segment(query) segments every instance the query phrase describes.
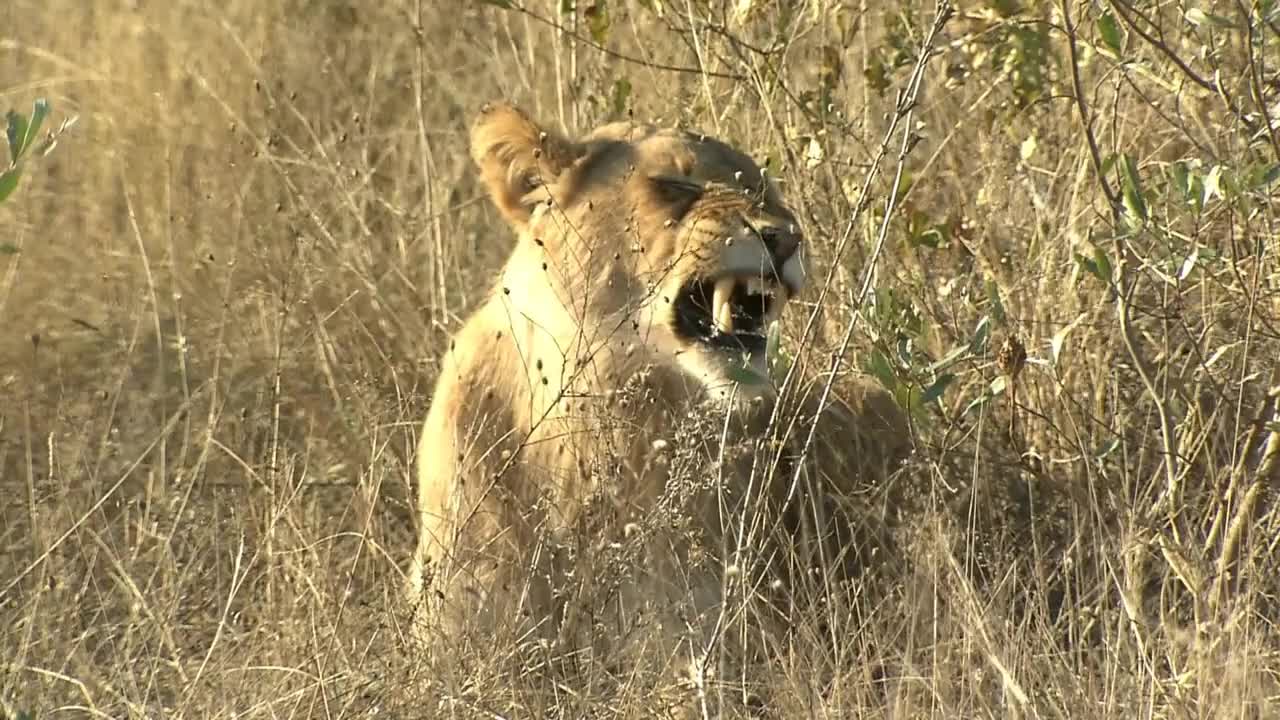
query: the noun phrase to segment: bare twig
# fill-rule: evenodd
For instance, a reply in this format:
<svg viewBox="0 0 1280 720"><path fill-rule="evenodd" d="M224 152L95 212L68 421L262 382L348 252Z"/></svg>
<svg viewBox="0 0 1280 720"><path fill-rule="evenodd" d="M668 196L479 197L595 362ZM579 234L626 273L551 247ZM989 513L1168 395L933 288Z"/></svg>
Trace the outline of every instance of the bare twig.
<svg viewBox="0 0 1280 720"><path fill-rule="evenodd" d="M1269 484L1274 485L1280 476L1280 431L1275 424L1280 423L1280 383L1272 386L1267 395L1267 404L1272 425L1252 480L1241 501L1224 539L1224 545L1216 564L1216 579L1212 601L1214 607L1220 607L1235 576L1238 557L1251 525L1264 488ZM1273 381L1278 373L1273 372Z"/></svg>
<svg viewBox="0 0 1280 720"><path fill-rule="evenodd" d="M852 317L846 325L839 348L832 356L830 367L802 449L796 461L789 493L793 494L800 481L804 459L808 456L815 438L820 415L830 402L839 367L848 351L854 329L862 315L860 311L871 288L887 237L889 225L893 216L906 159L916 144L911 121L923 82L924 71L933 53L934 44L954 11L948 0L941 0L936 4L934 20L920 47L920 52L906 88L900 92L881 153L872 167L862 189L862 194L854 211L854 220L870 201L868 192L873 173L877 171L890 139L900 126L905 126L899 151L893 185L888 197L876 244L865 268L863 279ZM829 288L837 262L833 262L817 304L819 308ZM788 387L799 364L794 362L782 384L784 389ZM776 406L769 424L773 428L778 410ZM816 309L809 322L811 327L817 314ZM850 235L848 230L844 240ZM853 218L849 227L851 232Z"/></svg>
<svg viewBox="0 0 1280 720"><path fill-rule="evenodd" d="M609 49L580 34L551 18L545 17L521 5L511 5L512 9L536 21L560 32L576 41L601 53L624 62L655 70L739 81L748 79L741 74L712 71L699 67L679 66L655 62Z"/></svg>
<svg viewBox="0 0 1280 720"><path fill-rule="evenodd" d="M1086 100L1080 73L1080 64L1077 37L1077 29L1071 18L1068 0L1059 0L1068 45L1073 95L1083 128L1096 178L1103 193L1110 207L1114 221L1119 225L1122 215L1122 208L1119 197L1109 182L1104 171L1102 157L1093 127L1093 120Z"/></svg>
<svg viewBox="0 0 1280 720"><path fill-rule="evenodd" d="M1116 307L1122 343L1144 387L1154 403L1159 418L1166 484L1163 503L1157 502L1153 507L1158 508L1167 504L1170 519L1177 517L1180 479L1173 423L1163 394L1158 390L1145 358L1138 350L1131 326L1131 301L1139 279L1128 280L1132 251L1123 237L1117 237L1118 258L1116 284ZM1093 130L1092 117L1083 91L1077 43L1077 25L1072 21L1069 0L1060 0L1060 9L1068 42L1073 93L1098 183L1109 204L1114 224L1118 227L1124 222L1125 212L1116 191L1110 184L1106 177L1096 136Z"/></svg>

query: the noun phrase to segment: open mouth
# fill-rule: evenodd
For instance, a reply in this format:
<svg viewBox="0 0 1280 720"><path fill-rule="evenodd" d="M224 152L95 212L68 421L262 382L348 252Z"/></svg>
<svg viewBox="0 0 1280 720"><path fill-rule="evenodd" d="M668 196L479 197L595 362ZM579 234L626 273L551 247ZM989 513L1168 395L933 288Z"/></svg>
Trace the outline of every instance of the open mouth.
<svg viewBox="0 0 1280 720"><path fill-rule="evenodd" d="M688 282L680 290L674 308L676 332L683 337L729 351L756 353L765 350L768 325L777 319L788 297L787 291L775 275L728 275L713 279L699 279Z"/></svg>

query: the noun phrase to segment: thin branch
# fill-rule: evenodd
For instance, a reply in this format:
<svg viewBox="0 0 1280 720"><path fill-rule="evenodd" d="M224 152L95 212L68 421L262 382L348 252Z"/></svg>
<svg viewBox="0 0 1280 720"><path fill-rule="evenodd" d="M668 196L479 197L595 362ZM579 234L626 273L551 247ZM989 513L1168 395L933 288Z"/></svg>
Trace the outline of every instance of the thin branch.
<svg viewBox="0 0 1280 720"><path fill-rule="evenodd" d="M1131 283L1125 278L1129 271L1129 259L1134 255L1123 237L1117 237L1119 257L1116 281L1116 308L1122 344L1147 393L1155 406L1159 421L1166 482L1163 501L1155 503L1154 508L1166 507L1171 524L1178 513L1178 499L1180 495L1180 478L1175 441L1175 432L1167 401L1156 385L1153 374L1142 354L1138 350L1131 326L1131 301L1137 287L1137 277ZM1115 190L1111 186L1105 175L1089 108L1083 93L1077 42L1077 27L1071 19L1069 0L1060 0L1060 7L1067 36L1071 65L1071 75L1076 104L1098 182L1110 206L1113 221L1118 228L1124 222L1124 211Z"/></svg>
<svg viewBox="0 0 1280 720"><path fill-rule="evenodd" d="M1110 0L1111 5L1122 20L1127 26L1173 64L1188 78L1198 86L1220 97L1232 115L1250 132L1257 131L1256 124L1247 118L1234 99L1221 84L1198 73L1185 62L1163 39L1163 32L1159 30L1159 37L1141 27L1135 18L1139 18L1155 28L1156 24L1124 0ZM1249 32L1252 36L1252 24Z"/></svg>
<svg viewBox="0 0 1280 720"><path fill-rule="evenodd" d="M1264 85L1264 68L1259 67L1257 47L1265 42L1265 38L1259 43L1256 29L1250 19L1250 11L1237 0L1236 5L1245 20L1247 28L1248 67L1250 84L1264 127L1254 132L1255 136L1264 134L1274 154L1275 159L1280 161L1280 130L1274 122L1267 101Z"/></svg>
<svg viewBox="0 0 1280 720"><path fill-rule="evenodd" d="M680 66L658 63L612 50L587 37L581 35L554 19L545 17L521 5L512 5L511 9L560 32L580 43L608 56L628 63L655 70L740 81L748 80L741 74L713 71L698 67Z"/></svg>
<svg viewBox="0 0 1280 720"><path fill-rule="evenodd" d="M934 56L934 43L955 11L947 0L938 0L934 20L920 47L920 52L906 88L899 93L889 129L881 146L881 153L870 172L875 173L879 167L879 160L888 149L888 143L899 126L904 127L893 185L888 197L876 245L866 267L853 315L845 327L839 349L832 354L831 364L801 452L795 462L790 494L799 485L804 461L811 449L822 412L828 406L840 365L848 351L854 329L862 315L860 311L871 288L876 272L879 258L885 245L888 227L893 216L906 158L916 145L914 132L911 121L923 82L924 72L930 58ZM862 196L854 209L855 219L870 203L869 187L872 177L868 177L862 189ZM782 386L787 387L800 362L792 363ZM823 289L823 297L829 288L836 263L834 261ZM778 410L776 405L768 425L773 426ZM823 301L821 296L817 303L820 307ZM810 319L811 326L817 312ZM848 230L852 230L852 218ZM846 232L846 241L850 233Z"/></svg>
<svg viewBox="0 0 1280 720"><path fill-rule="evenodd" d="M1212 598L1215 608L1225 600L1229 585L1236 575L1237 560L1254 518L1264 488L1269 484L1274 485L1280 473L1280 431L1273 428L1268 433L1267 440L1253 478L1226 533L1223 549L1217 560L1215 589ZM1275 384L1269 390L1266 402L1272 423L1280 422L1280 384ZM1273 382L1280 376L1280 371L1273 371L1272 378Z"/></svg>
<svg viewBox="0 0 1280 720"><path fill-rule="evenodd" d="M1071 18L1067 0L1060 0L1060 7L1063 17L1064 31L1067 37L1070 60L1072 87L1074 98L1086 138L1091 160L1097 179L1110 207L1114 221L1119 224L1122 218L1121 205L1118 195L1107 180L1099 147L1093 129L1093 119L1086 100L1080 73L1080 66L1076 27Z"/></svg>
<svg viewBox="0 0 1280 720"><path fill-rule="evenodd" d="M1162 37L1158 37L1143 29L1135 20L1135 16L1141 17L1147 24L1156 25L1135 8L1123 0L1109 0L1116 13L1129 28L1178 67L1183 74L1195 83L1204 89L1215 94L1222 94L1226 100L1226 95L1217 83L1202 76L1193 69L1166 44Z"/></svg>

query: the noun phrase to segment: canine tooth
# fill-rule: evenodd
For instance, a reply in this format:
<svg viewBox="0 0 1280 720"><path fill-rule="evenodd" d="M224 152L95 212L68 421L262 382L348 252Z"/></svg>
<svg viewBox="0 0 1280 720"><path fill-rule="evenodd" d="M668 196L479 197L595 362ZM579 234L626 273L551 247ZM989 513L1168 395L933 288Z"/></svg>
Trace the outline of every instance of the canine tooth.
<svg viewBox="0 0 1280 720"><path fill-rule="evenodd" d="M712 315L717 328L722 332L729 333L733 331L733 321L730 301L735 284L735 279L731 277L725 277L715 283L712 302Z"/></svg>
<svg viewBox="0 0 1280 720"><path fill-rule="evenodd" d="M727 303L720 306L716 319L716 325L720 332L728 334L733 332L733 319L730 305Z"/></svg>

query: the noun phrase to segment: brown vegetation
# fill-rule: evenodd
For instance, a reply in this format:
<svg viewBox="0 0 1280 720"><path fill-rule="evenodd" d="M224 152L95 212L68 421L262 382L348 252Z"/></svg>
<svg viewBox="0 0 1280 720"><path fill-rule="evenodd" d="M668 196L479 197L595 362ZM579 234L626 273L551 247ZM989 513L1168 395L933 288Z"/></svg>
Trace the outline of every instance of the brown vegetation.
<svg viewBox="0 0 1280 720"><path fill-rule="evenodd" d="M750 687L775 717L1271 717L1280 703L1276 489L1280 473L1280 276L1277 203L1280 29L1268 3L1205 2L1187 11L1128 2L1031 4L976 0L961 3L931 43L932 3L580 1L575 14L553 0L466 2L14 2L0 9L0 110L50 98L55 116L81 119L0 208L0 717L60 711L97 717L514 717L651 716L661 676L583 662L566 678L561 661L511 643L423 657L405 641L400 589L415 542L412 453L447 339L482 296L512 243L467 154L465 129L482 101L506 96L574 135L621 116L702 128L750 153L778 179L812 246L812 285L785 318L784 348L868 370L916 419L917 452L871 499L892 531L893 563L771 656L767 681ZM741 678L714 677L703 691L732 713Z"/></svg>

